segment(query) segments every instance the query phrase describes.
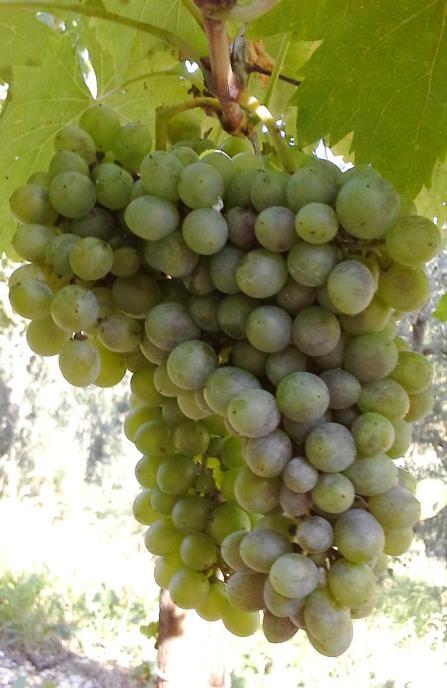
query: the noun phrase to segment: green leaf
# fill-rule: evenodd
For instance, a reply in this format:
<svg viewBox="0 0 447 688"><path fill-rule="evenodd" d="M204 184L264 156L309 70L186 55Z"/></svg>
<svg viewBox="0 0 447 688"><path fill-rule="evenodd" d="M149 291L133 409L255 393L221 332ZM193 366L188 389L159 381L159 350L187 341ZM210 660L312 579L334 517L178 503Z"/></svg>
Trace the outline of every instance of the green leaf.
<svg viewBox="0 0 447 688"><path fill-rule="evenodd" d="M443 321L447 321L447 294L444 294L438 302L435 310L433 314L438 320Z"/></svg>
<svg viewBox="0 0 447 688"><path fill-rule="evenodd" d="M43 66L17 66L12 71L13 80L6 106L0 119L0 181L2 190L0 196L0 215L2 222L0 229L0 252L8 246L15 228L15 223L9 211L9 199L14 189L23 184L33 171L45 168L53 152L53 136L63 125L76 119L89 102L89 94L82 78L76 53L69 37L55 35L46 40L47 58Z"/></svg>
<svg viewBox="0 0 447 688"><path fill-rule="evenodd" d="M445 95L447 87L447 3L443 0L397 0L391 3L387 0L363 3L352 0L322 0L316 3L311 0L284 0L278 7L255 24L253 30L258 36L268 36L284 31L293 31L298 39L323 41L306 66L304 72L305 80L293 99L299 110L297 125L301 145L307 145L323 137L333 145L353 132L352 145L357 163L371 162L404 193L413 199L424 185L429 187L432 170L437 160L442 160L447 152L447 110L445 106Z"/></svg>
<svg viewBox="0 0 447 688"><path fill-rule="evenodd" d="M419 213L430 218L436 218L437 223L440 227L447 224L447 163L437 163L434 168L430 188L424 187L416 199L416 203Z"/></svg>
<svg viewBox="0 0 447 688"><path fill-rule="evenodd" d="M39 65L46 56L48 41L52 31L48 26L37 18L36 14L27 10L0 6L0 72L13 65Z"/></svg>

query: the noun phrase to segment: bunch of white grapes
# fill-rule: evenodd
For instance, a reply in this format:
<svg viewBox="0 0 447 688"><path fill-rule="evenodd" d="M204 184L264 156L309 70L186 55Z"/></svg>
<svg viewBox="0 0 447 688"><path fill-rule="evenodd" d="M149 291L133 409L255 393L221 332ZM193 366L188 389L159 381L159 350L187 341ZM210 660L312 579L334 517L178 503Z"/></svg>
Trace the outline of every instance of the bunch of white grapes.
<svg viewBox="0 0 447 688"><path fill-rule="evenodd" d="M154 577L181 608L194 609L206 620L222 620L228 630L241 637L254 633L260 624L269 642L284 642L301 631L323 655L338 656L351 644L353 619L368 616L375 606L376 578L386 570L388 555L399 556L409 548L420 512L413 476L395 463L410 447L412 424L432 410L432 365L395 333L398 320L427 303L430 287L423 267L440 249L440 232L370 166L353 168L343 173L331 162L310 157L294 174L287 174L270 159L257 154L245 138L228 137L220 149L201 137L200 124L192 112L176 115L169 123L170 150L151 151L151 133L140 123L121 124L115 112L98 104L85 112L79 126L68 125L55 136L55 153L46 172L36 172L11 197L11 211L19 223L13 245L25 262L10 277L10 302L17 313L30 320L26 334L30 349L42 356L58 355L61 373L74 386L113 386L130 370L131 401L123 430L142 455L135 468L141 490L134 503L134 517L147 528L145 546L156 559Z"/></svg>

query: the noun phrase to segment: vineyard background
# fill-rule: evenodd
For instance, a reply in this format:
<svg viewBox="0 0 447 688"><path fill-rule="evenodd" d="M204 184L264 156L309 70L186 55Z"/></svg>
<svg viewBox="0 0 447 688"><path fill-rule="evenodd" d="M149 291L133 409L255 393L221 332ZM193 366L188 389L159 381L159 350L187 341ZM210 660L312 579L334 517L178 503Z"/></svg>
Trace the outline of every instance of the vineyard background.
<svg viewBox="0 0 447 688"><path fill-rule="evenodd" d="M0 519L3 526L0 530L0 685L15 688L133 688L152 685L156 653L153 633L158 612L158 593L152 578L152 561L142 542L142 528L134 522L129 510L137 487L132 471L138 455L121 430L127 406L127 380L112 390L76 390L61 380L56 359L40 360L27 349L23 321L11 314L4 280L15 266L5 260L1 267L0 394ZM380 595L377 612L371 618L358 621L355 642L343 658L333 661L317 655L298 634L291 642L280 646L267 645L260 637L237 639L222 631L221 641L231 688L308 688L344 686L348 688L423 688L428 667L437 680L447 679L447 663L443 647L447 637L447 508L420 523L412 549L391 566L391 574ZM447 397L445 358L446 325L430 317L436 300L447 287L447 258L444 253L430 268L434 289L433 300L416 320L404 322L402 334L412 339L413 347L430 355L435 365L435 410L417 431L408 466L421 479L429 479L422 494L424 514L430 516L442 506L446 494L440 489L447 472L445 452Z"/></svg>

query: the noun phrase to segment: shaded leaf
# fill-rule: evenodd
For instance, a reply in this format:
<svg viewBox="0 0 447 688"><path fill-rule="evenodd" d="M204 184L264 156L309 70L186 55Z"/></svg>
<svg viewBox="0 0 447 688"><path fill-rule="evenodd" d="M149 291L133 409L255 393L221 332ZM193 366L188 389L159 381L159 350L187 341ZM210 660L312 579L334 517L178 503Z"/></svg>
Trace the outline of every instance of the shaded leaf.
<svg viewBox="0 0 447 688"><path fill-rule="evenodd" d="M447 294L444 294L438 302L435 310L433 314L438 320L443 321L447 321Z"/></svg>

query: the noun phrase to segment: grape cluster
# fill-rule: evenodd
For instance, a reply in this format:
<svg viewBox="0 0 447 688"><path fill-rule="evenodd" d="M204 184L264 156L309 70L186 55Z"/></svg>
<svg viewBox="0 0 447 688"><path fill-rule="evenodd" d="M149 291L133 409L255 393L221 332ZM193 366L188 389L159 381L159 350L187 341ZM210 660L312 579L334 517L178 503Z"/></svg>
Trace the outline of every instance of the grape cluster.
<svg viewBox="0 0 447 688"><path fill-rule="evenodd" d="M263 609L262 631L270 642L284 642L302 628L318 652L335 657L347 649L352 639L352 621L373 611L377 576L386 569L387 555L399 556L408 549L420 514L413 477L393 462L403 456L411 443L411 424L432 410L431 364L395 333L399 318L427 303L430 288L423 265L437 254L441 233L371 167L357 167L343 173L329 161L311 158L291 176L274 165L275 161L254 153L247 139L229 137L220 150L200 138L200 126L191 114L175 116L168 125L172 149L151 151L150 132L140 123L121 125L115 112L100 105L87 110L78 126L66 126L55 138L56 151L46 172L37 172L11 197L11 209L19 223L14 240L15 251L27 262L10 276L10 301L16 312L28 319L27 340L32 350L43 356L58 355L61 373L72 385L114 386L130 369L131 405L123 430L142 455L135 470L142 489L133 504L135 519L146 526L145 546L156 558L155 579L181 608L193 608L206 620L222 619L227 629L241 637L255 632Z"/></svg>

